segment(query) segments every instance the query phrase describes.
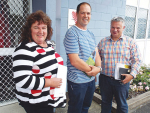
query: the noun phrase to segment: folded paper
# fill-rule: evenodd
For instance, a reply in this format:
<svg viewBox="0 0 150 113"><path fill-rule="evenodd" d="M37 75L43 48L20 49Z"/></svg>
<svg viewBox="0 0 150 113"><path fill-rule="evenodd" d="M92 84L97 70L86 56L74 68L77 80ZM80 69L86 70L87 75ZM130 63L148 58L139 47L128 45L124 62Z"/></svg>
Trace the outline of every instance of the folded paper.
<svg viewBox="0 0 150 113"><path fill-rule="evenodd" d="M58 67L57 78L62 78L62 86L61 84L60 88L55 88L54 93L54 97L58 97L65 96L66 92L66 88L67 76L67 67L62 65L59 65Z"/></svg>
<svg viewBox="0 0 150 113"><path fill-rule="evenodd" d="M94 50L86 62L88 65L94 66L95 64L96 51ZM90 79L92 76L89 76L84 72Z"/></svg>

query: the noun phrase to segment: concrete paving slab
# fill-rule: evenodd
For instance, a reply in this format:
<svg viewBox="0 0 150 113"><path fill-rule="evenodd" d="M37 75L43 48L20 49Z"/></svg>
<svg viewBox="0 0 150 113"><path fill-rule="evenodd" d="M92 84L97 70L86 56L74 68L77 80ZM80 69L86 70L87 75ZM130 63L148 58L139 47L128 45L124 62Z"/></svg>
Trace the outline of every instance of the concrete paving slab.
<svg viewBox="0 0 150 113"><path fill-rule="evenodd" d="M97 103L94 101L92 101L91 107L89 109L88 113L100 113L101 111L101 106ZM67 106L64 108L58 108L56 109L56 113L67 113L68 105L67 103Z"/></svg>
<svg viewBox="0 0 150 113"><path fill-rule="evenodd" d="M22 107L17 103L13 103L15 104L12 104L0 107L0 113L26 113ZM92 102L92 103L88 113L100 113L101 110L101 106L97 103L93 101ZM57 108L55 113L67 113L68 105L67 103L67 106L64 108Z"/></svg>
<svg viewBox="0 0 150 113"><path fill-rule="evenodd" d="M13 103L15 104L12 104L0 107L0 113L26 113L22 107L17 103ZM132 110L133 112L131 113L150 113L150 100L149 102L144 104L137 108ZM88 113L100 113L101 109L101 107L97 102L93 101L92 102L92 103ZM58 108L54 111L57 111L54 113L67 113L68 105L67 103L67 106L64 108Z"/></svg>
<svg viewBox="0 0 150 113"><path fill-rule="evenodd" d="M18 104L18 101L17 103L4 106L0 107L0 113L26 113L24 109ZM98 102L92 101L91 107L89 108L89 112L87 113L100 113L101 109L101 108L100 104L96 103ZM56 108L54 111L54 113L67 113L68 105L68 103L65 108ZM67 100L67 104L69 99L68 97L68 93L66 93Z"/></svg>
<svg viewBox="0 0 150 113"><path fill-rule="evenodd" d="M147 103L143 104L145 105L142 105L133 112L131 113L150 113L150 102Z"/></svg>
<svg viewBox="0 0 150 113"><path fill-rule="evenodd" d="M16 103L3 106L0 107L0 113L26 113L22 107L17 103L19 102Z"/></svg>

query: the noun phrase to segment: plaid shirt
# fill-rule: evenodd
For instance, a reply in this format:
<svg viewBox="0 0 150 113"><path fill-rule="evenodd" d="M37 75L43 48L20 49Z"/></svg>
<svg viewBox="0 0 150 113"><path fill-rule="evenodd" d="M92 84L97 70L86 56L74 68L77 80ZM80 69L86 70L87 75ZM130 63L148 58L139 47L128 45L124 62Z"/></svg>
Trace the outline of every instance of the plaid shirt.
<svg viewBox="0 0 150 113"><path fill-rule="evenodd" d="M115 70L116 63L120 63L124 64L129 65L131 66L131 70L130 74L134 77L137 75L140 67L141 61L140 52L138 47L134 40L134 39L131 38L123 35L116 41L113 41L110 36L108 37L106 37L100 41L98 45L98 49L102 62L101 67L102 65L102 71L101 73L108 76L113 76L114 78Z"/></svg>

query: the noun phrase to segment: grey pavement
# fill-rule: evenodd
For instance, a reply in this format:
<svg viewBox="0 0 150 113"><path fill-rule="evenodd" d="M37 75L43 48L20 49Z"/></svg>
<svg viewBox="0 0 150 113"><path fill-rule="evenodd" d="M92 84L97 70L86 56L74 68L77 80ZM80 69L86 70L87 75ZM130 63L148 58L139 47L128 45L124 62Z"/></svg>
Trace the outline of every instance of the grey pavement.
<svg viewBox="0 0 150 113"><path fill-rule="evenodd" d="M22 107L17 103L13 103L15 104L12 104L0 107L0 113L26 113ZM134 110L135 111L131 113L150 113L150 102L147 103L142 105ZM100 113L101 109L101 106L94 101L92 101L92 103L88 113ZM57 108L55 111L55 113L67 113L68 103L67 106L64 108Z"/></svg>
<svg viewBox="0 0 150 113"><path fill-rule="evenodd" d="M15 103L13 104L7 105L0 107L0 113L26 113L22 107L17 103Z"/></svg>
<svg viewBox="0 0 150 113"><path fill-rule="evenodd" d="M91 107L89 109L88 113L100 113L101 109L101 106L94 101L92 101ZM68 104L65 109L63 108L56 109L56 113L67 113Z"/></svg>
<svg viewBox="0 0 150 113"><path fill-rule="evenodd" d="M134 112L131 113L150 113L150 102L149 102L147 103L146 103L137 108Z"/></svg>
<svg viewBox="0 0 150 113"><path fill-rule="evenodd" d="M17 103L12 104L8 105L1 107L0 108L0 113L26 113L22 107ZM101 107L101 106L94 101L92 101L92 104L90 108L88 113L100 113ZM67 111L68 105L64 108L57 108L55 113L67 113Z"/></svg>

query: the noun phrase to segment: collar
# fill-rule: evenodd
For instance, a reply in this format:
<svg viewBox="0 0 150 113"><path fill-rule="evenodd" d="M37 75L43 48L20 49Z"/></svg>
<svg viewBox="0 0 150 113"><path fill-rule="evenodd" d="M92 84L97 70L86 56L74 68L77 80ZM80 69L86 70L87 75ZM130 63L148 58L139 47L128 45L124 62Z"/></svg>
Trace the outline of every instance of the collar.
<svg viewBox="0 0 150 113"><path fill-rule="evenodd" d="M80 28L75 25L74 26L80 30L84 31L88 31L86 30L88 29L84 30Z"/></svg>
<svg viewBox="0 0 150 113"><path fill-rule="evenodd" d="M111 39L111 35L105 39L110 40L114 41ZM124 39L124 36L123 33L119 39Z"/></svg>

